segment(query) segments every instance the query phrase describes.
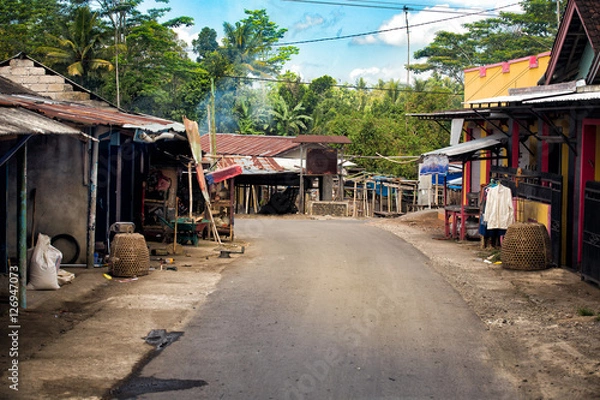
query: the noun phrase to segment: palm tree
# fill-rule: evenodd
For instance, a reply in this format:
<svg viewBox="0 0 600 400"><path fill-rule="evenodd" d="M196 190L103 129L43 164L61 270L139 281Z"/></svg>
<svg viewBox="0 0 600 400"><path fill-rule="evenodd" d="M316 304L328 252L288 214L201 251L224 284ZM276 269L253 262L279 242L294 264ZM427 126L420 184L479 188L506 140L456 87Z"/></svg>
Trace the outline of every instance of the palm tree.
<svg viewBox="0 0 600 400"><path fill-rule="evenodd" d="M395 79L390 79L390 80L386 85L386 96L391 102L395 104L398 101L401 89L401 84L399 80L397 81L393 80Z"/></svg>
<svg viewBox="0 0 600 400"><path fill-rule="evenodd" d="M303 130L307 129L305 122L313 119L310 116L303 114L304 108L301 102L292 109L290 109L288 105L282 97L278 95L275 98L273 104L273 109L271 112L277 134L282 136L297 135Z"/></svg>
<svg viewBox="0 0 600 400"><path fill-rule="evenodd" d="M110 71L114 68L111 62L96 56L105 49L101 41L102 34L98 18L98 14L91 11L88 6L78 8L75 12L74 19L67 27L65 35L62 37L50 36L57 43L57 47L43 47L39 50L46 54L47 59L52 63L64 66L68 75L79 78L81 84L89 83L88 81L93 78L92 73L100 69L105 69Z"/></svg>
<svg viewBox="0 0 600 400"><path fill-rule="evenodd" d="M225 52L227 57L233 66L235 73L241 73L248 72L258 74L263 74L266 65L258 59L258 50L261 44L260 36L255 33L253 28L250 24L237 22L233 25L225 22L223 26L225 35L223 42L226 48Z"/></svg>

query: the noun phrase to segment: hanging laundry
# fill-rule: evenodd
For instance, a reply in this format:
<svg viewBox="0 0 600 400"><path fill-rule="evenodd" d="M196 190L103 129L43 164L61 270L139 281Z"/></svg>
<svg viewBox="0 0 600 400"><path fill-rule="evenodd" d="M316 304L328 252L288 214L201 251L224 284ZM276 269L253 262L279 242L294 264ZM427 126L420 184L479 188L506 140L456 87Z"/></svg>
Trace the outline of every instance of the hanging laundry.
<svg viewBox="0 0 600 400"><path fill-rule="evenodd" d="M506 230L511 224L515 222L514 210L511 189L501 184L498 184L494 186L488 187L484 216L484 220L486 223L488 230L493 229L499 229Z"/></svg>

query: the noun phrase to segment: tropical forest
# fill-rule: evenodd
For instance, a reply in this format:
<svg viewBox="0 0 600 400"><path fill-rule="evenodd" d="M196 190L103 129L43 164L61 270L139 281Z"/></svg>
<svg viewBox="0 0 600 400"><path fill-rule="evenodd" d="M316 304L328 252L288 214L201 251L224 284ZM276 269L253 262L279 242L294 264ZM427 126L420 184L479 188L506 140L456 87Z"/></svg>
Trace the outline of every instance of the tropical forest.
<svg viewBox="0 0 600 400"><path fill-rule="evenodd" d="M308 82L283 67L302 49L283 43L287 31L270 18L265 9L245 10L245 17L238 21L222 21L222 38L212 27L203 27L191 44L178 38L175 28L194 25L194 20L184 15L167 21L168 0L162 2L166 8L141 10L142 0L0 0L0 60L6 60L20 53L25 53L128 112L142 113L179 121L185 116L198 121L201 131L207 132L212 123L216 132L252 135L344 135L352 140L345 152L363 156L355 161L370 171L413 179L417 174L415 164L391 163L387 156L417 156L427 151L448 145L450 127L412 118L408 115L461 108L463 96L463 71L467 68L514 59L551 50L557 29L557 2L552 0L522 0L522 13L501 12L496 16L463 25L463 33L439 31L431 44L413 53L413 62L409 67L413 78L409 84L399 78L368 85L362 77L352 82L340 82L327 74Z"/></svg>

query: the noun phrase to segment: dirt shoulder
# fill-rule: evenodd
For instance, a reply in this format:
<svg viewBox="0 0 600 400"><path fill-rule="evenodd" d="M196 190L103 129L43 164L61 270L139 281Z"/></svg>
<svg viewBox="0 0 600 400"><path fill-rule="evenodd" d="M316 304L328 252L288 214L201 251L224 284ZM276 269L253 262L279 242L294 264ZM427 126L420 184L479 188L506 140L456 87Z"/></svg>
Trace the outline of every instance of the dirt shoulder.
<svg viewBox="0 0 600 400"><path fill-rule="evenodd" d="M81 268L67 269L76 274L75 280L56 291L27 291L28 308L19 312L18 357L10 357L8 351L1 351L2 383L0 387L0 398L23 399L100 399L122 379L130 375L134 368L156 352L155 348L144 340L153 329L164 329L169 332L182 331L188 320L215 288L221 277L221 271L239 255L234 255L230 258L220 258L215 243L203 242L200 247L185 246L185 254L162 257L151 256L151 273L134 280L123 278L105 279L106 268L85 269ZM18 392L10 389L8 367L14 359L18 360ZM159 258L174 258L173 264L164 264L161 270ZM4 310L0 315L4 321L8 321L8 315ZM5 330L8 324L3 324L2 337L7 337ZM7 344L2 343L2 348L6 349Z"/></svg>
<svg viewBox="0 0 600 400"><path fill-rule="evenodd" d="M583 281L579 275L569 270L555 268L539 271L520 271L504 269L501 264L489 264L483 261L494 251L481 249L478 241L460 242L442 239L443 221L438 218L436 211L424 211L405 215L399 218L375 220L371 223L399 236L420 250L430 258L431 264L461 295L486 325L498 344L493 355L516 380L524 399L589 399L600 398L600 310L600 287ZM580 316L579 311L584 309L593 311L595 316Z"/></svg>

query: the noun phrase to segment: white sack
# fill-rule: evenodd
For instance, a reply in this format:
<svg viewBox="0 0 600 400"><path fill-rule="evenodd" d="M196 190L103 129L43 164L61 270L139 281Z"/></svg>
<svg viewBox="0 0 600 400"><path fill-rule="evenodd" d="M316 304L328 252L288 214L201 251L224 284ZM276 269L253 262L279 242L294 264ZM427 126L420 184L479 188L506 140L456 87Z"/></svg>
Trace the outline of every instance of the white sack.
<svg viewBox="0 0 600 400"><path fill-rule="evenodd" d="M62 252L50 244L50 237L40 233L38 236L37 242L33 252L29 269L29 283L35 290L55 290L60 288L58 281L57 274L62 258Z"/></svg>

